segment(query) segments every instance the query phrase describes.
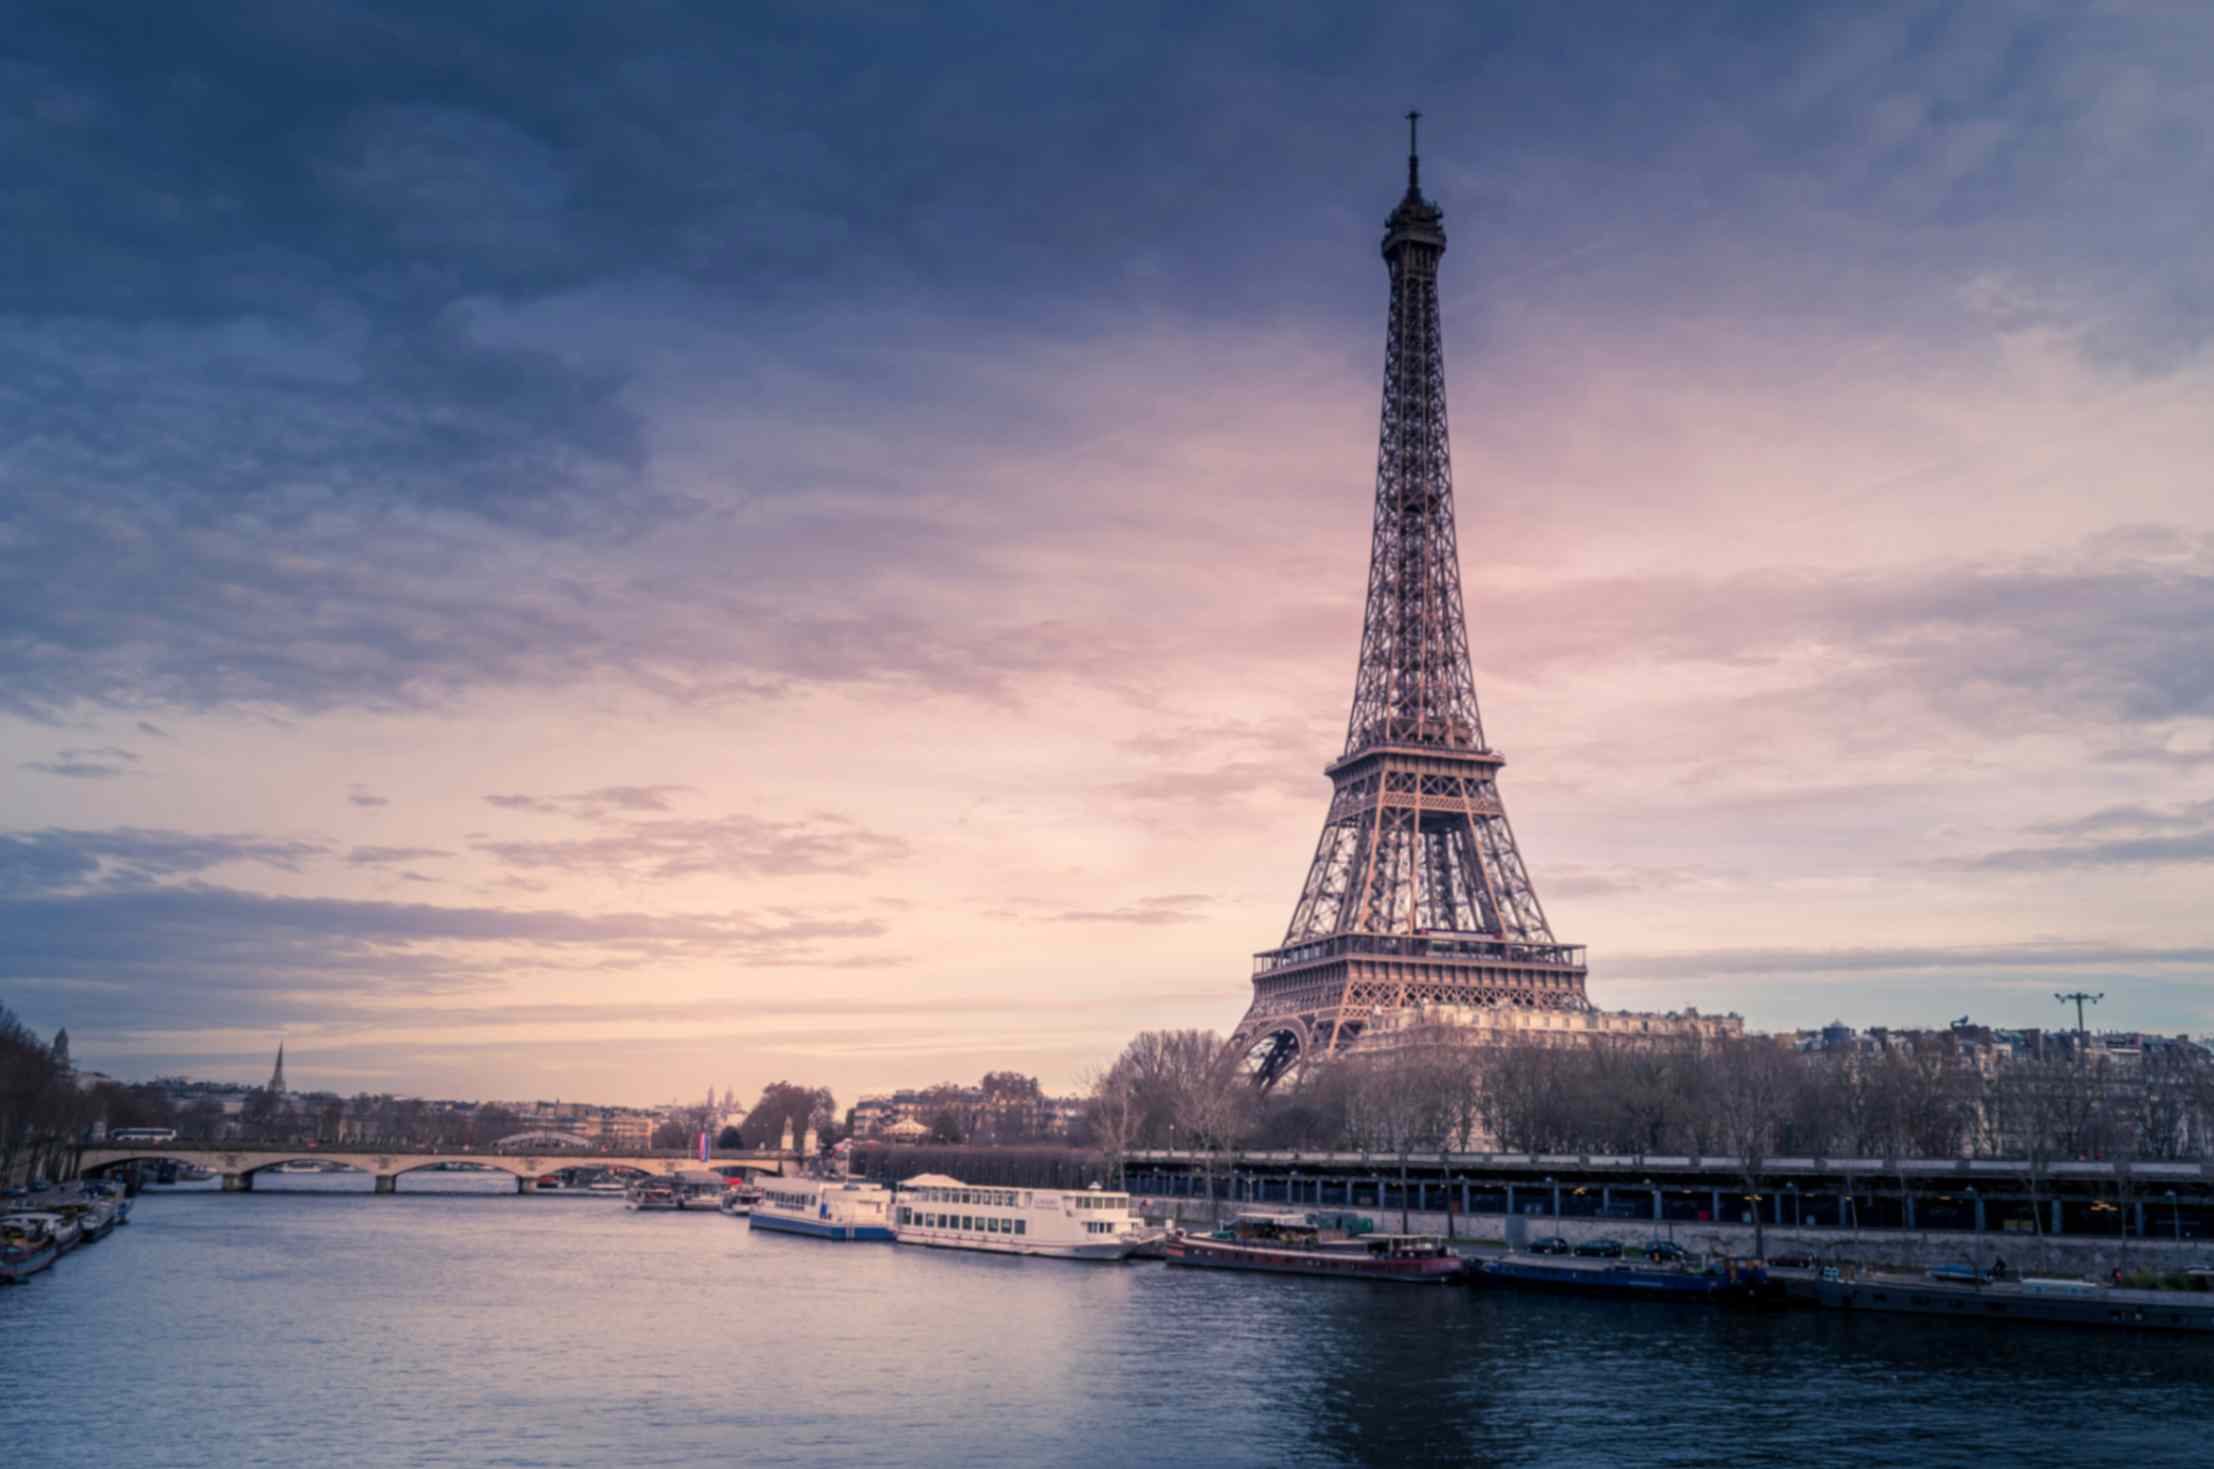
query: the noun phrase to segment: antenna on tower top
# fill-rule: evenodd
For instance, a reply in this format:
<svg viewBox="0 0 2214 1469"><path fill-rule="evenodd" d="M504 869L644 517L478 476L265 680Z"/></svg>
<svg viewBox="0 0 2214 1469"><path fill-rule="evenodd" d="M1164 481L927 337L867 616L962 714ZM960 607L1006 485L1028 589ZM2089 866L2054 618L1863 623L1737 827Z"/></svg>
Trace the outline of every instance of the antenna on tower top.
<svg viewBox="0 0 2214 1469"><path fill-rule="evenodd" d="M1417 140L1417 126L1421 113L1417 110L1411 110L1405 115L1410 125L1409 182L1410 193L1419 193L1418 175L1419 167Z"/></svg>

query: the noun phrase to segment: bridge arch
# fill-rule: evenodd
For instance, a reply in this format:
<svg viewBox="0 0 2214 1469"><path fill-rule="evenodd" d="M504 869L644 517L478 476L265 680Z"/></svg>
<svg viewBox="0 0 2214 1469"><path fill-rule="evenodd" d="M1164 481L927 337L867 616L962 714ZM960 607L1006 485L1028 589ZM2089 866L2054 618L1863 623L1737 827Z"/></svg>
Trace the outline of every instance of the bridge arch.
<svg viewBox="0 0 2214 1469"><path fill-rule="evenodd" d="M1258 1089L1266 1090L1276 1085L1309 1060L1316 1045L1308 1025L1299 1016L1281 1016L1242 1031L1228 1043L1240 1052L1242 1064Z"/></svg>
<svg viewBox="0 0 2214 1469"><path fill-rule="evenodd" d="M493 1145L495 1149L506 1150L512 1148L531 1147L539 1149L590 1151L595 1145L591 1140L579 1135L562 1131L541 1129L521 1132L497 1140Z"/></svg>
<svg viewBox="0 0 2214 1469"><path fill-rule="evenodd" d="M82 1167L82 1176L90 1178L121 1170L135 1164L175 1163L179 1165L198 1162L206 1166L200 1157L192 1153L163 1151L157 1148L142 1152L132 1152L125 1156L105 1157Z"/></svg>

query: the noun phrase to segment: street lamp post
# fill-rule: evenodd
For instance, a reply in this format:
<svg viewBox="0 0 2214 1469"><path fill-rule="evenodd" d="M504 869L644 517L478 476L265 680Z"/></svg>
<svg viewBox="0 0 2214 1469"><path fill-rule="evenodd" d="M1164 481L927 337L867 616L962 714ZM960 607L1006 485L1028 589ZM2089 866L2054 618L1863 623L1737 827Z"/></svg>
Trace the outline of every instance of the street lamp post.
<svg viewBox="0 0 2214 1469"><path fill-rule="evenodd" d="M2178 1196L2174 1189L2170 1189L2165 1192L2165 1196L2171 1207L2172 1228L2175 1241L2180 1244L2181 1240L2180 1227L2180 1206Z"/></svg>
<svg viewBox="0 0 2214 1469"><path fill-rule="evenodd" d="M1559 1185L1553 1176L1547 1175L1544 1180L1550 1189L1555 1232L1557 1237L1561 1213L1561 1205Z"/></svg>
<svg viewBox="0 0 2214 1469"><path fill-rule="evenodd" d="M1972 1214L1975 1237L1975 1259L1978 1270L1983 1269L1981 1240L1983 1225L1983 1214L1981 1201L1976 1186L1972 1184L1967 1187Z"/></svg>

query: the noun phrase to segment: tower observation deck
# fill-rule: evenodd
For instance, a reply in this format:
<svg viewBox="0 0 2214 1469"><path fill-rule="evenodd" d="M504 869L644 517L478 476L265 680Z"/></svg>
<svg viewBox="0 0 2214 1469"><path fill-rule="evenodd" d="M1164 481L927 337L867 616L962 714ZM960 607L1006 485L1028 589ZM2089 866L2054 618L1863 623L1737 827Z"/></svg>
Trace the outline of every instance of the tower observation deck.
<svg viewBox="0 0 2214 1469"><path fill-rule="evenodd" d="M1343 1050L1379 1012L1430 1006L1503 1006L1586 1011L1584 950L1555 940L1521 857L1497 787L1504 759L1486 741L1475 692L1457 549L1437 278L1446 243L1442 209L1422 195L1411 113L1407 191L1386 221L1382 247L1390 288L1374 522L1363 629L1344 751L1326 770L1334 789L1314 857L1281 945L1256 955L1251 1007L1233 1036L1268 1085L1303 1060Z"/></svg>

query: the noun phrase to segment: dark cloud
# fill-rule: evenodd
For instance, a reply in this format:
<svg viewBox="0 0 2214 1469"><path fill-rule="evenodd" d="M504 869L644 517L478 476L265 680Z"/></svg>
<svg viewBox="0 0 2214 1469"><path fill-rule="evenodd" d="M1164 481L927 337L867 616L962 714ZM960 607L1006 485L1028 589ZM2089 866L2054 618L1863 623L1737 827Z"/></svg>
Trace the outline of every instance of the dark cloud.
<svg viewBox="0 0 2214 1469"><path fill-rule="evenodd" d="M2034 825L2028 829L2042 835L2079 836L2118 831L2138 832L2195 830L2214 825L2214 798L2156 808L2140 804L2108 806L2072 819Z"/></svg>
<svg viewBox="0 0 2214 1469"><path fill-rule="evenodd" d="M1049 915L1049 921L1065 923L1116 925L1144 927L1170 926L1199 922L1203 917L1203 906L1210 900L1205 894L1174 894L1143 898L1122 907L1102 910L1065 910Z"/></svg>
<svg viewBox="0 0 2214 1469"><path fill-rule="evenodd" d="M0 708L51 721L87 707L435 707L481 687L554 686L614 674L677 699L766 697L805 683L901 680L996 698L1020 675L1099 666L1099 628L924 612L868 585L872 565L1005 574L986 533L999 508L935 518L908 505L918 464L909 435L891 468L853 469L852 404L881 426L938 385L926 420L1003 446L1026 434L1064 448L1090 430L1038 409L1022 370L947 375L950 360L1020 357L1050 299L1056 348L1144 319L1186 321L1210 341L1279 318L1292 280L1304 320L1367 351L1378 273L1343 241L1373 233L1392 192L1398 130L1376 82L1434 97L1429 164L1475 272L1533 304L1685 314L1722 304L1784 320L1823 306L1884 331L2041 323L2048 299L2092 302L2097 351L2135 371L2159 371L2214 331L2214 287L2196 203L2210 193L2196 65L2202 21L1918 11L1613 16L1601 35L1570 10L1377 16L1318 7L1067 13L956 5L923 14L637 6L528 29L463 7L339 3L154 12L123 31L62 6L15 27L0 93L0 418L10 519L0 557ZM715 412L753 403L765 425L826 413L807 453L719 456L689 489L650 455L642 365L665 349L665 319L692 325L726 363ZM2121 690L2142 707L2204 705L2180 664ZM834 298L875 338L924 339L914 355L861 351L822 311ZM724 509L813 496L825 510L774 529ZM2037 288L1956 297L1998 252ZM855 487L907 513L848 514ZM700 568L672 575L669 545L698 548Z"/></svg>
<svg viewBox="0 0 2214 1469"><path fill-rule="evenodd" d="M1828 667L1804 700L1828 710L1867 709L1872 701L1909 694L1951 721L2018 733L2025 725L2080 724L2086 716L2155 725L2181 717L2214 714L2214 662L2204 655L2205 628L2214 627L2214 544L2161 561L2116 560L2102 544L2087 543L2072 553L2012 564L1928 564L1894 573L1830 574L1767 572L1712 579L1677 577L1557 582L1527 591L1470 588L1470 625L1491 628L1524 676L1562 676L1576 669L1622 664L1699 663L1748 666L1793 657L1806 664L1850 654L1851 667Z"/></svg>
<svg viewBox="0 0 2214 1469"><path fill-rule="evenodd" d="M2034 825L2028 829L2037 835L2080 839L2044 845L2008 848L1938 865L1959 869L2010 872L2044 872L2080 869L2191 865L2214 862L2214 798L2155 807L2137 803L2104 807L2076 818Z"/></svg>
<svg viewBox="0 0 2214 1469"><path fill-rule="evenodd" d="M682 959L750 966L825 966L891 962L842 947L884 935L875 919L803 918L762 919L743 914L608 914L273 897L220 888L182 887L0 899L0 976L25 1013L98 1017L100 1025L119 1030L265 1021L280 1014L312 1018L327 1007L356 1001L489 990L521 970L553 968L629 969Z"/></svg>
<svg viewBox="0 0 2214 1469"><path fill-rule="evenodd" d="M2151 740L2141 739L2124 745L2099 751L2092 758L2101 765L2146 765L2176 770L2191 770L2214 765L2214 749L2177 749L2167 744Z"/></svg>
<svg viewBox="0 0 2214 1469"><path fill-rule="evenodd" d="M141 720L136 722L136 728L143 734L156 738L169 738L167 731L148 721Z"/></svg>
<svg viewBox="0 0 2214 1469"><path fill-rule="evenodd" d="M474 848L510 866L639 879L665 879L706 874L768 876L866 873L905 859L910 851L904 840L865 829L844 818L822 813L803 821L783 821L740 815L694 820L606 820L606 835L543 841L477 841Z"/></svg>
<svg viewBox="0 0 2214 1469"><path fill-rule="evenodd" d="M433 858L450 857L453 853L439 849L415 847L357 846L349 851L344 859L349 865L366 866L384 866ZM415 874L401 874L413 878Z"/></svg>
<svg viewBox="0 0 2214 1469"><path fill-rule="evenodd" d="M2056 970L2206 968L2214 965L2214 946L2155 947L2093 942L2046 941L2016 944L1943 946L1905 946L1823 949L1754 948L1701 950L1657 955L1627 953L1606 956L1604 968L1610 978L1696 979L1707 976L1825 976L1888 973L1908 974L1945 971L1981 971L1993 976Z"/></svg>
<svg viewBox="0 0 2214 1469"><path fill-rule="evenodd" d="M586 820L600 820L613 814L656 813L672 810L670 797L693 790L690 786L674 784L655 785L616 785L573 794L539 797L523 794L488 794L483 798L487 803L499 809L540 814L567 814Z"/></svg>
<svg viewBox="0 0 2214 1469"><path fill-rule="evenodd" d="M357 808L372 809L389 806L390 802L387 798L373 793L360 785L349 787L348 802Z"/></svg>
<svg viewBox="0 0 2214 1469"><path fill-rule="evenodd" d="M588 816L598 816L610 811L631 812L665 812L671 809L668 797L693 789L683 785L655 785L651 786L609 786L556 800Z"/></svg>
<svg viewBox="0 0 2214 1469"><path fill-rule="evenodd" d="M35 772L63 778L101 780L116 778L126 773L124 766L93 761L63 759L54 761L22 762L19 768Z"/></svg>
<svg viewBox="0 0 2214 1469"><path fill-rule="evenodd" d="M2214 864L2214 830L2204 830L2187 835L2159 837L2151 836L2037 848L2013 848L1988 853L1959 865L1992 871L2035 872L2098 868Z"/></svg>
<svg viewBox="0 0 2214 1469"><path fill-rule="evenodd" d="M308 860L327 854L328 849L318 844L235 834L194 834L155 829L125 828L95 831L52 829L0 833L0 891L18 895L52 892L97 884L135 886L175 877L195 875L227 864L241 863L297 873Z"/></svg>
<svg viewBox="0 0 2214 1469"><path fill-rule="evenodd" d="M139 758L135 752L121 747L101 746L62 749L54 760L23 762L19 768L63 778L101 780L113 779L126 774Z"/></svg>
<svg viewBox="0 0 2214 1469"><path fill-rule="evenodd" d="M495 990L520 967L604 970L707 959L730 964L836 968L897 963L896 956L839 950L883 933L875 921L732 914L610 915L272 898L223 888L135 888L0 899L0 976L21 1007L108 1032L285 1021L369 1023L359 1001ZM228 852L218 839L204 839L197 853L125 832L98 847L143 855L152 847L172 869L190 870ZM0 847L8 890L19 894L21 846L15 841Z"/></svg>

